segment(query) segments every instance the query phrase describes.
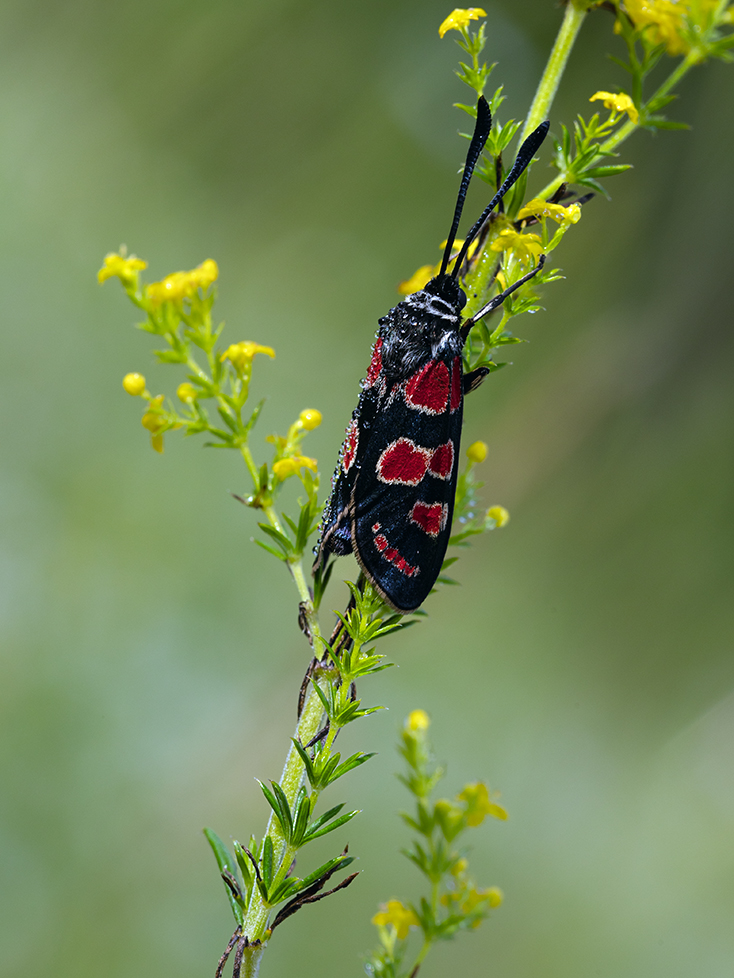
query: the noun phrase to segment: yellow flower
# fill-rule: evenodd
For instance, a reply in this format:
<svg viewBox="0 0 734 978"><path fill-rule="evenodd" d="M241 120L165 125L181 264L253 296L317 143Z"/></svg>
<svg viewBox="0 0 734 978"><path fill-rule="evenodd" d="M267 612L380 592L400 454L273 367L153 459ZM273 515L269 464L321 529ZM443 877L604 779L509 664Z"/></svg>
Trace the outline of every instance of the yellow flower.
<svg viewBox="0 0 734 978"><path fill-rule="evenodd" d="M164 452L163 434L151 434L151 445L153 449L157 452L161 454Z"/></svg>
<svg viewBox="0 0 734 978"><path fill-rule="evenodd" d="M471 21L477 20L486 16L486 12L480 8L456 8L452 12L441 24L439 28L439 35L442 39L449 30L456 30L463 31Z"/></svg>
<svg viewBox="0 0 734 978"><path fill-rule="evenodd" d="M160 306L164 301L180 302L192 292L188 272L175 272L165 277L162 281L149 284L146 288L146 296L153 306Z"/></svg>
<svg viewBox="0 0 734 978"><path fill-rule="evenodd" d="M322 420L322 413L315 409L305 409L300 413L298 421L300 426L308 431L313 430L321 424Z"/></svg>
<svg viewBox="0 0 734 978"><path fill-rule="evenodd" d="M534 234L517 232L512 228L504 228L490 246L490 250L497 252L511 251L521 263L534 262L543 251L542 243L538 235Z"/></svg>
<svg viewBox="0 0 734 978"><path fill-rule="evenodd" d="M506 508L502 506L496 505L488 508L486 516L495 522L497 528L503 528L509 521L510 515Z"/></svg>
<svg viewBox="0 0 734 978"><path fill-rule="evenodd" d="M218 278L218 265L213 259L208 259L192 270L175 272L165 277L162 281L152 283L146 287L146 295L153 306L160 306L164 301L180 302L184 299L192 297L200 287L204 291Z"/></svg>
<svg viewBox="0 0 734 978"><path fill-rule="evenodd" d="M646 37L655 44L665 44L667 52L671 55L685 54L689 48L688 41L681 36L681 31L685 24L684 18L690 11L692 4L691 0L683 0L679 3L674 0L625 0L625 8L636 28L640 29L647 28Z"/></svg>
<svg viewBox="0 0 734 978"><path fill-rule="evenodd" d="M613 114L626 112L633 123L637 124L639 118L639 114L631 97L624 93L616 94L604 91L598 91L588 100L591 102L598 100L602 100L605 107L610 110Z"/></svg>
<svg viewBox="0 0 734 978"><path fill-rule="evenodd" d="M466 803L466 817L467 825L473 827L480 825L488 814L505 821L508 816L506 810L491 800L487 786L483 783L479 782L466 785L462 792L458 795L458 799Z"/></svg>
<svg viewBox="0 0 734 978"><path fill-rule="evenodd" d="M581 208L577 203L566 206L545 201L539 198L534 198L522 207L518 214L518 220L533 216L540 218L551 218L560 224L576 224L581 218Z"/></svg>
<svg viewBox="0 0 734 978"><path fill-rule="evenodd" d="M154 435L159 433L162 428L165 427L165 421L159 413L152 411L148 411L141 417L141 425Z"/></svg>
<svg viewBox="0 0 734 978"><path fill-rule="evenodd" d="M410 278L399 283L398 288L398 292L403 295L410 295L423 289L434 275L434 266L430 265L424 265L417 269Z"/></svg>
<svg viewBox="0 0 734 978"><path fill-rule="evenodd" d="M110 253L105 256L103 267L98 271L97 277L100 284L112 277L118 277L124 285L133 285L137 282L138 271L147 268L147 262L132 255L128 257L120 253Z"/></svg>
<svg viewBox="0 0 734 978"><path fill-rule="evenodd" d="M476 441L469 446L466 450L466 454L470 462L477 464L483 462L486 458L488 451L488 445L482 441Z"/></svg>
<svg viewBox="0 0 734 978"><path fill-rule="evenodd" d="M189 403L193 401L197 398L199 392L191 383L184 382L177 387L177 395L180 400L185 403Z"/></svg>
<svg viewBox="0 0 734 978"><path fill-rule="evenodd" d="M205 291L218 277L219 271L217 263L212 259L208 259L188 273L192 285L196 288L200 288Z"/></svg>
<svg viewBox="0 0 734 978"><path fill-rule="evenodd" d="M489 899L489 906L493 909L501 905L504 899L503 891L497 887L490 887L484 892Z"/></svg>
<svg viewBox="0 0 734 978"><path fill-rule="evenodd" d="M372 923L378 926L385 926L392 925L395 929L397 938L401 940L407 938L410 927L417 927L420 923L414 911L407 907L397 900L392 900L380 905L380 910L372 919Z"/></svg>
<svg viewBox="0 0 734 978"><path fill-rule="evenodd" d="M303 467L317 473L317 460L305 456L295 455L293 457L282 459L273 463L272 469L274 474L281 482L287 478L298 473Z"/></svg>
<svg viewBox="0 0 734 978"><path fill-rule="evenodd" d="M405 724L405 729L412 733L422 732L428 729L431 721L427 713L423 709L412 710L406 719Z"/></svg>
<svg viewBox="0 0 734 978"><path fill-rule="evenodd" d="M140 396L145 392L146 382L144 376L138 373L127 373L123 379L122 385L125 391L132 396Z"/></svg>
<svg viewBox="0 0 734 978"><path fill-rule="evenodd" d="M220 358L221 361L228 359L238 372L244 372L245 369L249 367L255 355L261 353L273 358L275 357L275 353L272 348L258 344L252 341L243 341L239 343L230 345Z"/></svg>
<svg viewBox="0 0 734 978"><path fill-rule="evenodd" d="M462 874L467 870L468 866L468 860L464 857L459 858L451 869L451 873L456 877L460 876Z"/></svg>

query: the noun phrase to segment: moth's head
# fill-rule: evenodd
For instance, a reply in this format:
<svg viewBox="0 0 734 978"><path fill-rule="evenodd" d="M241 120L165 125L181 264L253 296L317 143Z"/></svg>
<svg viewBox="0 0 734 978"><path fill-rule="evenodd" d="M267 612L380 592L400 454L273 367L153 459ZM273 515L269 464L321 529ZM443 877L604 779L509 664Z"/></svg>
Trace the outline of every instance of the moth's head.
<svg viewBox="0 0 734 978"><path fill-rule="evenodd" d="M424 288L424 291L430 294L438 296L453 307L458 311L462 310L466 304L467 300L467 296L455 278L445 274L434 277Z"/></svg>

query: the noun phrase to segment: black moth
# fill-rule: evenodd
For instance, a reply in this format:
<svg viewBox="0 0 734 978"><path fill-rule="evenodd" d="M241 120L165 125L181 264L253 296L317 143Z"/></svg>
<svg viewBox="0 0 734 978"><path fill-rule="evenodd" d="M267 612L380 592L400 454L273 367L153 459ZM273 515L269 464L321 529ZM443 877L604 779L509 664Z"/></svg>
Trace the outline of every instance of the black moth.
<svg viewBox="0 0 734 978"><path fill-rule="evenodd" d="M415 611L429 594L440 572L450 536L458 468L464 395L477 388L489 371L484 367L464 374L461 351L474 323L500 305L508 295L540 271L545 257L541 256L537 267L462 323L460 313L468 300L457 278L470 246L499 202L527 167L548 132L549 122L544 122L524 141L508 176L469 232L449 274L448 266L471 176L491 130L491 114L485 98L479 97L476 124L464 168L453 219L439 274L420 291L408 296L379 321L379 329L360 398L347 430L322 521L314 572L322 568L330 555L354 553L362 570L384 601L399 613Z"/></svg>

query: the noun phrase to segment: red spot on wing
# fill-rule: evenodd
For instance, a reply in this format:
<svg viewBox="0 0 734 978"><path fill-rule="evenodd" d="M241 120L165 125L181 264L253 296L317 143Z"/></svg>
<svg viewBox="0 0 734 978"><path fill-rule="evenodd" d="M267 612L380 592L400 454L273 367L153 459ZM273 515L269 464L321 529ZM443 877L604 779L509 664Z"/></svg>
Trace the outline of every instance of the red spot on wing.
<svg viewBox="0 0 734 978"><path fill-rule="evenodd" d="M382 369L382 364L381 351L384 339L380 338L374 344L371 360L366 377L364 387L371 387L377 380Z"/></svg>
<svg viewBox="0 0 734 978"><path fill-rule="evenodd" d="M441 360L432 360L409 379L406 385L406 392L405 396L407 405L430 414L443 413L448 407L450 382L448 366Z"/></svg>
<svg viewBox="0 0 734 978"><path fill-rule="evenodd" d="M450 411L453 412L458 409L461 404L462 394L462 380L461 357L455 357L452 363L451 379Z"/></svg>
<svg viewBox="0 0 734 978"><path fill-rule="evenodd" d="M409 577L416 576L419 572L419 567L411 565L402 557L397 549L389 546L388 539L381 533L375 536L374 542L377 549L385 560L394 565L400 572ZM373 532L376 532L375 528L379 529L379 524L373 525Z"/></svg>
<svg viewBox="0 0 734 978"><path fill-rule="evenodd" d="M358 428L356 419L353 419L348 426L342 449L342 466L345 473L348 473L352 466L356 457L358 442Z"/></svg>
<svg viewBox="0 0 734 978"><path fill-rule="evenodd" d="M430 451L417 445L409 439L399 438L384 450L377 462L377 475L380 480L386 483L397 483L407 485L418 485L425 475L432 456Z"/></svg>
<svg viewBox="0 0 734 978"><path fill-rule="evenodd" d="M445 528L448 517L448 508L446 504L437 503L429 504L418 500L414 505L410 515L411 521L417 525L428 535L435 538Z"/></svg>
<svg viewBox="0 0 734 978"><path fill-rule="evenodd" d="M454 461L454 451L453 442L450 440L444 444L437 447L433 452L429 466L428 472L435 477L445 480L449 478L452 472Z"/></svg>

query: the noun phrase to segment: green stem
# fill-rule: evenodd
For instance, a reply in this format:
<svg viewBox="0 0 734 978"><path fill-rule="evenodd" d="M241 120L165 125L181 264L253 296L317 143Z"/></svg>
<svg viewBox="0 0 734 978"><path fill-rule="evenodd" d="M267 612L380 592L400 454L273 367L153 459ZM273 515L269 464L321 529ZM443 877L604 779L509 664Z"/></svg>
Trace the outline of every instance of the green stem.
<svg viewBox="0 0 734 978"><path fill-rule="evenodd" d="M241 978L258 978L260 963L265 946L261 944L259 945L247 947L244 951L242 961Z"/></svg>
<svg viewBox="0 0 734 978"><path fill-rule="evenodd" d="M322 724L323 708L321 701L312 687L306 697L303 711L296 727L294 738L306 745L315 736ZM257 887L253 887L252 895L242 930L252 941L264 938L270 909L264 902ZM302 783L304 771L303 764L295 747L291 744L280 780L280 783L291 807ZM272 812L265 833L271 837L274 848L274 862L280 867L286 849L286 845L280 825Z"/></svg>
<svg viewBox="0 0 734 978"><path fill-rule="evenodd" d="M588 3L584 0L569 0L566 6L564 18L538 87L520 138L520 143L547 118L567 63L571 51L583 22L588 12Z"/></svg>

